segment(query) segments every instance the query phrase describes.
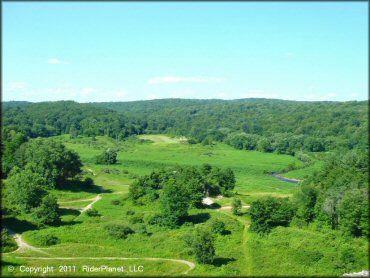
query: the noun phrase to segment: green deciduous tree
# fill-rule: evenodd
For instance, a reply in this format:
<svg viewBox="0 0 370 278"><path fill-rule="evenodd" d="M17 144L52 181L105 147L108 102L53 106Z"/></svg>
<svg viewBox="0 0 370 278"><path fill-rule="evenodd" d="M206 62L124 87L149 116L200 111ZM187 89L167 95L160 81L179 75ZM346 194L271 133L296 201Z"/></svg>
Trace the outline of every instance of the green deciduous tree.
<svg viewBox="0 0 370 278"><path fill-rule="evenodd" d="M288 226L292 219L294 215L294 208L291 202L287 199L282 199L270 197L265 197L252 202L251 207L249 211L251 218L251 224L250 229L253 231L261 234L270 232L271 229L277 226Z"/></svg>
<svg viewBox="0 0 370 278"><path fill-rule="evenodd" d="M175 181L174 179L170 179L166 184L163 189L161 200L162 224L171 228L177 227L181 222L188 214L189 205L189 197L186 191L183 186Z"/></svg>
<svg viewBox="0 0 370 278"><path fill-rule="evenodd" d="M207 229L203 228L199 228L197 229L196 229L193 235L192 244L192 248L193 246L194 253L198 262L204 264L209 264L213 263L215 255L215 251L214 242L215 241L214 237L211 232Z"/></svg>
<svg viewBox="0 0 370 278"><path fill-rule="evenodd" d="M56 225L60 223L59 206L56 197L49 194L44 197L43 198L39 207L35 208L32 213L33 219L35 223L39 226L50 225Z"/></svg>
<svg viewBox="0 0 370 278"><path fill-rule="evenodd" d="M98 164L112 165L117 163L117 154L118 154L117 150L112 149L108 149L103 152L103 153L96 157L96 158L95 162Z"/></svg>
<svg viewBox="0 0 370 278"><path fill-rule="evenodd" d="M63 144L50 140L36 139L21 145L20 149L16 152L15 157L16 165L22 169L26 168L26 165L30 164L33 172L37 173L45 179L48 186L51 188L55 187L57 184L75 176L80 173L82 164L77 153L66 149Z"/></svg>
<svg viewBox="0 0 370 278"><path fill-rule="evenodd" d="M41 201L43 197L46 193L45 186L45 179L39 174L33 172L30 168L31 165L22 171L18 168L13 168L8 179L7 179L5 188L6 200L8 206L21 212L30 212L34 208L40 205Z"/></svg>
<svg viewBox="0 0 370 278"><path fill-rule="evenodd" d="M242 204L241 200L239 198L235 197L234 199L233 197L232 207L232 211L234 215L239 215L241 214Z"/></svg>

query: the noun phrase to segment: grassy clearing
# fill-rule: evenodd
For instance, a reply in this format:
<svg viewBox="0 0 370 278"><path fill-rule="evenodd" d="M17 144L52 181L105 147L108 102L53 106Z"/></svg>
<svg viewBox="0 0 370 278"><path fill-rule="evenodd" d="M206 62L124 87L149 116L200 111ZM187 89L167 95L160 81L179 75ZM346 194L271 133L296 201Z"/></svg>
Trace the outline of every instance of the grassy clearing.
<svg viewBox="0 0 370 278"><path fill-rule="evenodd" d="M251 151L240 151L223 144L210 146L183 144L176 138L167 138L163 135L139 136L143 139L155 141L155 144L132 139L126 142L117 142L112 139L103 137L71 139L66 135L53 138L63 142L67 148L75 150L80 156L84 164L84 174L92 178L97 186L87 188L79 184L71 184L64 186L62 190L53 190L62 208L62 226L37 229L26 216L21 216L16 219L5 219L5 224L17 232L21 232L24 240L36 247L45 247L42 240L46 237L54 236L58 239L57 243L45 249L52 257L120 257L141 258L146 257L179 259L195 262L195 255L185 246L184 237L198 225L208 225L215 219L224 221L229 234L216 236L216 262L212 265L204 265L196 264L196 268L188 273L195 276L214 275L232 276L245 275L310 275L321 274L336 275L335 265L329 262L337 250L329 244L337 244L334 239L330 241L321 233L309 230L290 228L278 228L268 237L262 238L248 231L250 219L247 214L235 217L230 210L204 209L192 209L186 224L177 229L169 230L148 224L148 220L159 210L159 204L155 202L145 206L135 206L126 198L129 186L137 176L150 173L154 169L165 166L182 165L200 165L206 162L219 167L231 167L236 175L237 184L235 191L245 205L263 196L290 197L300 185L283 182L265 174L266 171L279 172L291 164L301 165L300 161L291 156ZM3 274L8 275L7 266L25 264L29 266L52 265L77 265L77 273L68 273L75 276L95 275L81 271L82 265L99 265L104 264L112 266L144 265L145 270L144 275L181 275L189 267L175 262L163 261L123 261L78 259L71 261L56 260L42 261L35 259L20 259L15 256L42 256L38 253L31 250L22 253L3 255ZM119 163L115 165L95 165L94 157L110 146L119 149ZM113 223L126 224L137 232L126 239L112 239L104 227ZM89 217L84 213L80 214L78 209L87 205L98 193L103 198L92 206L100 212L98 217ZM299 255L301 251L311 257L311 249L324 247L322 251L324 260L317 265ZM300 178L321 166L318 162L311 167L294 171L286 176ZM233 198L223 198L215 202L223 206L231 204ZM142 225L146 226L147 234L140 232ZM115 275L111 273L97 273L98 276ZM135 223L133 218L140 219L144 223ZM360 250L365 244L358 242ZM15 270L14 275L22 275ZM323 270L326 263L329 267ZM248 209L242 209L246 214Z"/></svg>
<svg viewBox="0 0 370 278"><path fill-rule="evenodd" d="M252 272L256 276L274 276L278 275L289 276L305 276L309 275L328 276L338 276L348 272L358 272L369 267L367 260L367 245L364 239L342 238L331 231L327 231L324 233L308 229L287 228L279 227L273 230L268 236L264 237L259 236L253 233L249 233L248 250L253 258ZM347 260L347 264L343 264L343 256L347 256Z"/></svg>
<svg viewBox="0 0 370 278"><path fill-rule="evenodd" d="M186 137L171 137L164 135L139 135L138 138L141 139L150 141L156 144L170 144L187 143L187 141Z"/></svg>

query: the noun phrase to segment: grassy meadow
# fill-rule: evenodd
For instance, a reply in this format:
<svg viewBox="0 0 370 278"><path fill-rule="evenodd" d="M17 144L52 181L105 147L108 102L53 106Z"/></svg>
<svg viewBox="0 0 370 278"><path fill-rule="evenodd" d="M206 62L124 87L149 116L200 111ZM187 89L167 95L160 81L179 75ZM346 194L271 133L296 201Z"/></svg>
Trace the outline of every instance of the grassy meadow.
<svg viewBox="0 0 370 278"><path fill-rule="evenodd" d="M230 210L214 208L192 209L186 223L177 229L171 230L147 224L148 220L159 210L159 204L155 202L144 206L133 205L127 197L128 188L135 178L141 175L148 174L153 170L164 166L179 165L199 165L206 163L221 167L230 167L236 174L236 186L235 190L245 205L262 196L290 197L300 184L287 183L270 176L265 172L280 172L290 165L303 166L302 162L292 156L252 151L240 151L224 144L208 145L194 144L186 144L184 138L172 138L161 135L144 135L121 142L105 137L71 139L69 135L50 138L63 142L67 148L77 151L84 165L84 174L94 180L95 185L87 188L72 184L66 185L61 189L53 190L53 194L57 196L62 213L62 222L61 226L36 229L25 216L4 220L7 226L16 232L22 233L23 240L36 248L2 254L3 274L9 276L26 274L17 270L9 273L9 266L25 265L29 266L72 265L76 266L76 272L59 273L50 273L46 275L100 276L118 275L110 272L87 273L82 271L82 265L135 266L144 265L144 272L126 272L125 275L192 275L196 276L275 275L337 275L342 274L335 268L336 258L346 251L332 237L311 227L306 229L290 228L277 228L267 237L261 237L248 231L250 221L248 215L234 216ZM196 264L194 255L184 243L184 239L198 225L207 225L216 219L221 220L226 224L227 234L216 236L216 259L213 265ZM117 240L109 237L104 227L113 223L124 223L140 231L146 225L146 233L137 232L126 239ZM96 165L93 158L109 147L119 149L118 157L119 163L115 165ZM284 176L293 178L302 178L321 166L319 161L309 167L291 171ZM90 217L78 210L91 203L98 193L102 198L92 205L99 212L99 216ZM351 239L358 248L359 256L365 255L364 241ZM56 236L60 241L51 246L45 246L45 236ZM195 263L194 269L179 261L159 260L151 260L147 258L160 258L186 261ZM231 198L224 197L216 202L223 206L231 204ZM358 265L352 265L353 271L366 266L366 261L357 260Z"/></svg>

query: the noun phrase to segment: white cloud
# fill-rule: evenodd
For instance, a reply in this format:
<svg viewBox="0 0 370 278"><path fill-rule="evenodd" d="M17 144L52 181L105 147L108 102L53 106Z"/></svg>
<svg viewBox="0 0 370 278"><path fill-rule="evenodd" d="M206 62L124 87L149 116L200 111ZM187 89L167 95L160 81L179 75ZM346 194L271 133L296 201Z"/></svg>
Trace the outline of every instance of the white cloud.
<svg viewBox="0 0 370 278"><path fill-rule="evenodd" d="M91 87L84 87L86 88L82 88L81 91L81 95L84 96L89 96L93 93L96 92L96 89Z"/></svg>
<svg viewBox="0 0 370 278"><path fill-rule="evenodd" d="M155 84L176 83L184 82L193 83L215 83L224 81L224 79L222 78L213 77L197 76L187 76L189 77L183 76L163 76L161 77L154 77L148 80L149 85L150 84Z"/></svg>
<svg viewBox="0 0 370 278"><path fill-rule="evenodd" d="M8 92L9 93L23 90L29 87L28 83L19 81L15 81L8 84L4 87L4 92Z"/></svg>
<svg viewBox="0 0 370 278"><path fill-rule="evenodd" d="M51 58L46 62L49 64L55 64L53 65L62 64L69 64L69 62L67 61L63 61L57 58Z"/></svg>

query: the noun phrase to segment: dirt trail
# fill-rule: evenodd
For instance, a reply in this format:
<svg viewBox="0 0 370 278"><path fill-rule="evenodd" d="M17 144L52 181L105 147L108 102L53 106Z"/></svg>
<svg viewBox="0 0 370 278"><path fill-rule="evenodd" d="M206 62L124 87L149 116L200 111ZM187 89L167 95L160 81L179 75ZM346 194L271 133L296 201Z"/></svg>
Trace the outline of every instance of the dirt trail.
<svg viewBox="0 0 370 278"><path fill-rule="evenodd" d="M81 213L82 213L92 208L92 205L101 199L101 195L99 193L95 198L91 199L92 201L92 202L83 208L79 209Z"/></svg>
<svg viewBox="0 0 370 278"><path fill-rule="evenodd" d="M205 197L204 199L203 197L202 203L206 205L210 206L215 203L213 199L209 197ZM223 206L217 210L223 210L232 209L232 206L228 205L227 206ZM250 208L250 205L242 205L242 208ZM221 195L216 198L218 199L222 199L222 196Z"/></svg>
<svg viewBox="0 0 370 278"><path fill-rule="evenodd" d="M86 168L86 170L90 172L90 174L91 172L93 176L96 176L95 172L91 169L90 168Z"/></svg>
<svg viewBox="0 0 370 278"><path fill-rule="evenodd" d="M219 210L233 209L232 208L232 206L222 206ZM250 205L243 205L242 208L250 208Z"/></svg>
<svg viewBox="0 0 370 278"><path fill-rule="evenodd" d="M149 257L139 258L114 257L24 257L20 256L15 258L23 259L46 260L80 260L84 259L95 260L136 260L159 261L168 261L180 263L187 265L190 268L186 271L182 274L186 274L195 268L195 263L188 261L179 259L161 258L153 258ZM23 240L20 234L15 233L8 229L9 233L15 240L18 246L18 249L10 253L17 252L23 252L29 250L35 251L44 255L50 256L50 254L36 247L30 245ZM101 199L101 195L99 194L95 198L87 199L93 201L85 207L80 209L81 214L82 213L91 208L93 204ZM75 200L74 202L79 202L85 200Z"/></svg>
<svg viewBox="0 0 370 278"><path fill-rule="evenodd" d="M139 258L116 257L115 257L17 257L15 258L24 259L47 260L137 260L158 261L170 261L185 264L190 268L182 274L187 274L187 273L195 268L195 264L192 262L184 260L177 259L161 258L153 258L149 257Z"/></svg>
<svg viewBox="0 0 370 278"><path fill-rule="evenodd" d="M88 199L80 199L68 201L63 201L57 203L61 204L76 203L87 201L94 201L96 197Z"/></svg>
<svg viewBox="0 0 370 278"><path fill-rule="evenodd" d="M23 252L29 250L31 250L45 255L49 255L48 253L42 250L41 249L30 245L23 240L20 234L16 233L9 229L7 229L10 235L13 236L13 237L17 244L18 247L19 248L9 253L18 252Z"/></svg>

